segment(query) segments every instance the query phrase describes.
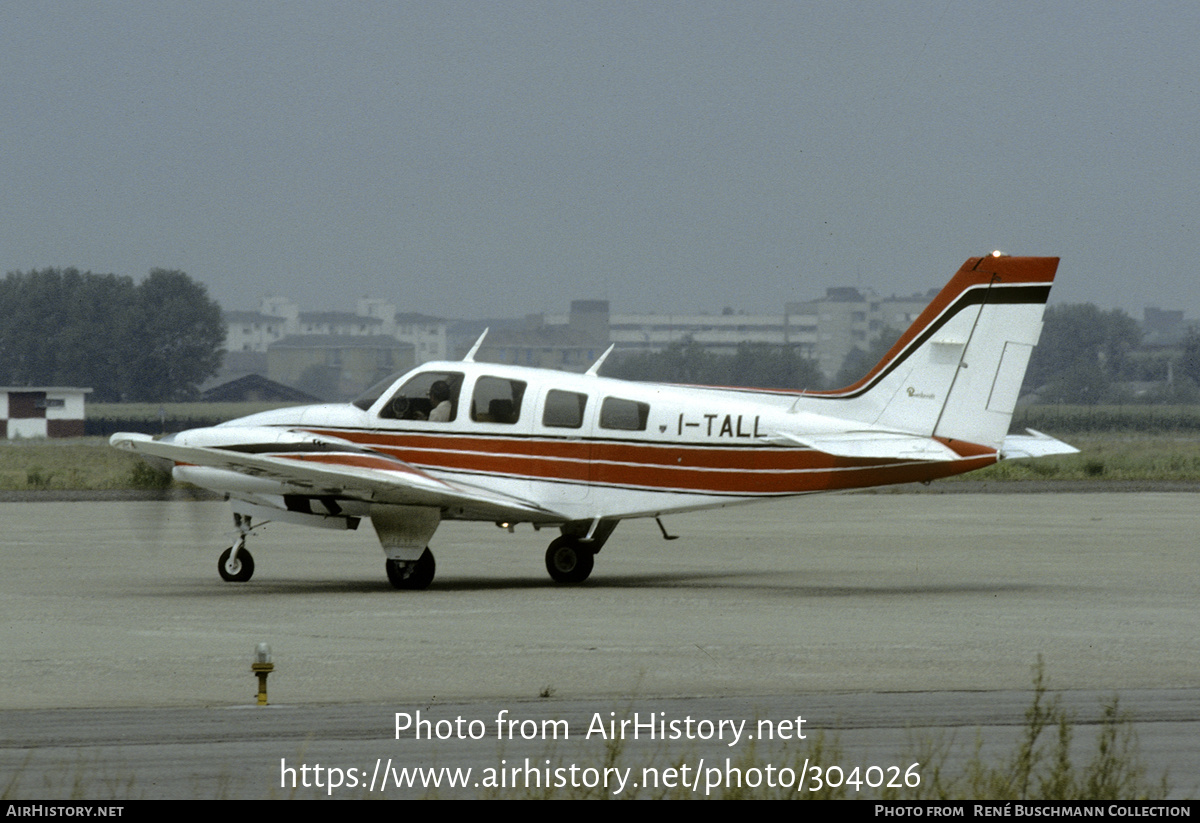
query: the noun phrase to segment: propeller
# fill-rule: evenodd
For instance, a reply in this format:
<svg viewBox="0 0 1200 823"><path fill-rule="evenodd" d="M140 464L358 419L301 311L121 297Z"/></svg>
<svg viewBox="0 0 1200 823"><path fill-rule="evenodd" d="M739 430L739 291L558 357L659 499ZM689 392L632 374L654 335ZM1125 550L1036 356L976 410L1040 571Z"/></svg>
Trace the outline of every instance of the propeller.
<svg viewBox="0 0 1200 823"><path fill-rule="evenodd" d="M167 459L140 455L131 470L129 479L133 492L127 503L127 519L133 526L133 534L138 541L154 547L212 547L215 535L224 535L224 524L214 524L214 511L206 511L202 504L220 501L220 496L189 484L176 482L172 475L173 463Z"/></svg>

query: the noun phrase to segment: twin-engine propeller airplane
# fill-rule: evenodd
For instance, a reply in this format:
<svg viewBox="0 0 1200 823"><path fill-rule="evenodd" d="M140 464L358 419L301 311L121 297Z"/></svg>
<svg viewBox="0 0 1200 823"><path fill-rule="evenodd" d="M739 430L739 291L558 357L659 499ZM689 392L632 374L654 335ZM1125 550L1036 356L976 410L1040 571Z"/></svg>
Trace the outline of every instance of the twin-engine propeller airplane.
<svg viewBox="0 0 1200 823"><path fill-rule="evenodd" d="M385 553L387 577L397 589L426 589L435 575L435 562L427 544L442 520L483 520L507 527L522 522L559 529L544 558L551 577L561 583L581 583L620 521L786 496L937 479L981 468L1004 458L1069 453L1077 450L1044 434L1006 435L1059 259L1019 258L997 254L969 260L872 370L858 382L834 392L774 391L626 382L597 375L606 353L584 375L474 361L482 337L462 361L429 363L378 384L354 402L279 409L161 438L122 432L111 437L112 446L172 462L175 479L221 493L229 499L238 536L219 558L219 574L227 581L249 581L255 568L245 537L266 520L351 530L369 516Z"/></svg>

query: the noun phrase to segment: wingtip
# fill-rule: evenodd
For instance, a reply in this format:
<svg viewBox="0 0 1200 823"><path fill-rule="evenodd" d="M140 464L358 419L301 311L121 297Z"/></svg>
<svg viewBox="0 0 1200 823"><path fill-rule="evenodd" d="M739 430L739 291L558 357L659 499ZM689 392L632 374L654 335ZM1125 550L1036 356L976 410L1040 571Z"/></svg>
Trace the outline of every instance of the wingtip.
<svg viewBox="0 0 1200 823"><path fill-rule="evenodd" d="M142 441L149 441L153 440L152 436L143 433L129 432L118 432L110 436L109 445L115 448L127 450L133 450L135 442Z"/></svg>

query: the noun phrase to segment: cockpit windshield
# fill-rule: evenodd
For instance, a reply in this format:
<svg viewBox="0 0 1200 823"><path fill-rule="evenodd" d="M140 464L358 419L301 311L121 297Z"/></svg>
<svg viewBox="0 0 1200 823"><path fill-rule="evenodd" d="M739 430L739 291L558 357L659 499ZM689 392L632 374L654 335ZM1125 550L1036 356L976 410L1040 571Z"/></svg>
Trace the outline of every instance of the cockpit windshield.
<svg viewBox="0 0 1200 823"><path fill-rule="evenodd" d="M387 389L391 387L403 374L403 371L393 374L370 387L352 401L353 405L365 411L369 409Z"/></svg>
<svg viewBox="0 0 1200 823"><path fill-rule="evenodd" d="M457 414L458 399L464 376L459 372L428 371L418 373L404 383L394 394L378 413L381 418L403 420L427 420L431 422L449 422L454 420Z"/></svg>

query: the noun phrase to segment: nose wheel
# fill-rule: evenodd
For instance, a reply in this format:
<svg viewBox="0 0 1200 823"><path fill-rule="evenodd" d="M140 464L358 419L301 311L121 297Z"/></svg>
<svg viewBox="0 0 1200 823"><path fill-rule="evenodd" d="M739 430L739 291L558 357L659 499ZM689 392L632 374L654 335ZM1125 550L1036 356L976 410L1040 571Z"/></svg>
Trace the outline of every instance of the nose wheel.
<svg viewBox="0 0 1200 823"><path fill-rule="evenodd" d="M233 517L234 523L237 533L233 544L220 555L218 562L218 571L221 578L227 582L245 582L250 580L254 572L254 561L252 555L245 548L246 538L257 526L252 526L250 516L234 512ZM260 522L259 527L266 524Z"/></svg>
<svg viewBox="0 0 1200 823"><path fill-rule="evenodd" d="M250 580L254 571L254 562L251 554L242 545L236 545L227 549L220 555L218 563L218 570L222 579L228 582L245 582ZM236 557L233 551L237 548ZM243 539L239 544L245 543Z"/></svg>

